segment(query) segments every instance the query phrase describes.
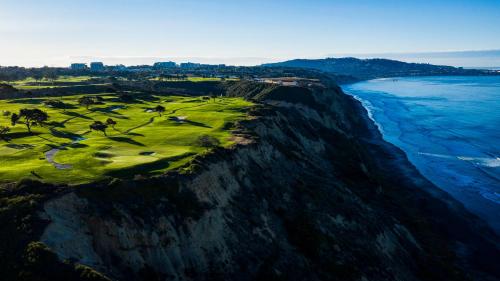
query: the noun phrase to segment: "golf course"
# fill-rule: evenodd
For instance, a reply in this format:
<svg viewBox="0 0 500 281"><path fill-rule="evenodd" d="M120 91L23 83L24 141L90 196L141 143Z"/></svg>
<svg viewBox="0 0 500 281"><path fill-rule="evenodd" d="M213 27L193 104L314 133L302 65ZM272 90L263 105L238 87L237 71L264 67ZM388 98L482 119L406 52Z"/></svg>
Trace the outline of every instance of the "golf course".
<svg viewBox="0 0 500 281"><path fill-rule="evenodd" d="M133 177L139 175L154 175L186 164L198 154L203 153L215 146L227 147L234 143L231 137L231 131L237 121L245 119L247 110L253 104L240 98L217 97L158 96L152 95L135 96L131 94L125 97L111 93L104 93L95 95L70 95L58 97L32 97L0 100L0 128L8 128L0 137L0 178L2 182L11 182L26 178L36 178L45 182L80 184L112 177ZM47 118L38 124L26 120L21 112L26 109L31 110L38 109L46 113ZM19 121L13 125L13 115L19 116Z"/></svg>

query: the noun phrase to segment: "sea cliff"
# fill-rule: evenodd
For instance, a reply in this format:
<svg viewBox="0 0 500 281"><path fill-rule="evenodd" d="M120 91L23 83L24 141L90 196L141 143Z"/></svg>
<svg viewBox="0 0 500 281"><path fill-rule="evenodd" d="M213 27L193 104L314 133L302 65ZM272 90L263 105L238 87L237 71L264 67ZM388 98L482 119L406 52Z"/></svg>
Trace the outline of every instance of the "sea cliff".
<svg viewBox="0 0 500 281"><path fill-rule="evenodd" d="M260 280L471 280L496 280L500 273L494 261L499 259L498 237L480 220L466 211L464 207L422 177L408 161L402 151L384 141L361 105L332 84L316 88L287 87L249 82L228 82L221 86L227 96L243 96L259 104L250 112L250 120L240 123L233 133L237 144L228 149L217 149L197 158L182 169L151 178L137 177L132 180L115 180L74 187L44 187L53 193L36 203L37 216L30 221L39 227L23 242L28 245L21 270L27 279L37 276L45 280L64 279L63 274L84 280ZM43 185L36 182L26 182L10 189L13 193ZM68 270L46 270L59 267Z"/></svg>

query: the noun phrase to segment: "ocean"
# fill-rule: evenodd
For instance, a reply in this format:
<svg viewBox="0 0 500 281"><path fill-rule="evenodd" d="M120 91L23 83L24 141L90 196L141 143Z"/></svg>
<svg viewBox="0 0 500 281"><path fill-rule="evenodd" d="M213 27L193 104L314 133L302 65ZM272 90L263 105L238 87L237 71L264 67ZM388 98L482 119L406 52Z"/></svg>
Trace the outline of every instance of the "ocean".
<svg viewBox="0 0 500 281"><path fill-rule="evenodd" d="M457 77L439 76L437 77L421 77L378 79L342 86L343 90L362 102L381 132L385 140L390 142L402 149L407 155L409 159L426 178L464 204L469 210L485 220L500 234L500 76Z"/></svg>

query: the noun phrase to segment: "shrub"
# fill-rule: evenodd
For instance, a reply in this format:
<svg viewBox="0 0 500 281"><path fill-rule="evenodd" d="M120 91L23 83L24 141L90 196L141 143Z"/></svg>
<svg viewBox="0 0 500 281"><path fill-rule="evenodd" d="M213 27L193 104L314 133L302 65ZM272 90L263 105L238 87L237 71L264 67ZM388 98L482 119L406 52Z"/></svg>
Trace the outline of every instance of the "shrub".
<svg viewBox="0 0 500 281"><path fill-rule="evenodd" d="M203 135L199 137L198 138L195 144L198 146L208 148L216 147L220 145L220 141L216 138L212 136L208 135Z"/></svg>
<svg viewBox="0 0 500 281"><path fill-rule="evenodd" d="M46 100L48 101L44 101L44 104L49 107L55 108L64 109L68 108L68 105L63 102L59 100Z"/></svg>

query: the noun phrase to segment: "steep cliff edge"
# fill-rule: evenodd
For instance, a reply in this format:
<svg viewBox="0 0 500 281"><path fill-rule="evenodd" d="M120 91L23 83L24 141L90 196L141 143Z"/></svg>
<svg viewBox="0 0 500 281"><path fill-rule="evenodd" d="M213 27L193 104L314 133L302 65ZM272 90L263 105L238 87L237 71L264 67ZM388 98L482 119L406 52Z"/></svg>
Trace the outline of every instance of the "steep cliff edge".
<svg viewBox="0 0 500 281"><path fill-rule="evenodd" d="M469 277L493 281L500 276L494 262L499 258L497 237L458 203L423 179L400 151L383 141L358 103L335 87L324 89L291 88L249 83L233 83L225 88L228 95L242 95L261 102L251 113L252 120L242 123L236 133L240 144L231 149L218 149L192 162L188 173L173 172L158 177L93 184L66 191L45 203L39 215L47 222L39 239L61 259L88 266L115 280L424 280L465 280Z"/></svg>

